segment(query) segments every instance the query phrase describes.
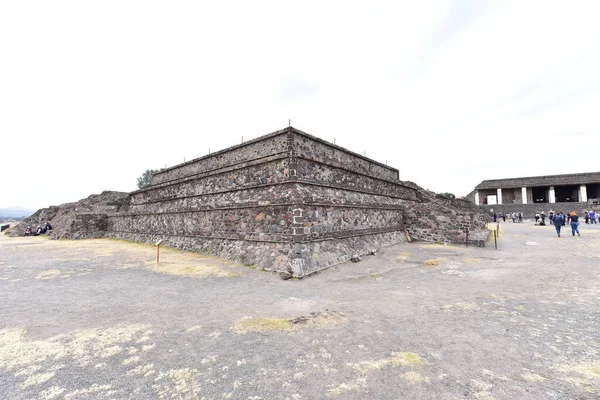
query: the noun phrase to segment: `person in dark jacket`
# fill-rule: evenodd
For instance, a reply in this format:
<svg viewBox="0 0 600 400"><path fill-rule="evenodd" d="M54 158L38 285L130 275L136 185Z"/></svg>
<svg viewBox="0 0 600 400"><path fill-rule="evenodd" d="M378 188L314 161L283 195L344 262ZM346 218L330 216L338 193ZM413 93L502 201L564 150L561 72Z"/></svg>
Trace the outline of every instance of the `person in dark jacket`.
<svg viewBox="0 0 600 400"><path fill-rule="evenodd" d="M556 231L558 237L562 237L560 235L562 224L563 226L563 217L562 213L558 213L554 216L553 221L553 223L555 227Z"/></svg>
<svg viewBox="0 0 600 400"><path fill-rule="evenodd" d="M541 220L541 224L544 225L545 225L545 220L546 216L544 212L543 211L540 215Z"/></svg>
<svg viewBox="0 0 600 400"><path fill-rule="evenodd" d="M574 237L576 232L579 237L580 235L580 233L578 229L579 224L578 219L579 218L577 214L573 211L569 214L569 221L571 226L572 232L572 234Z"/></svg>

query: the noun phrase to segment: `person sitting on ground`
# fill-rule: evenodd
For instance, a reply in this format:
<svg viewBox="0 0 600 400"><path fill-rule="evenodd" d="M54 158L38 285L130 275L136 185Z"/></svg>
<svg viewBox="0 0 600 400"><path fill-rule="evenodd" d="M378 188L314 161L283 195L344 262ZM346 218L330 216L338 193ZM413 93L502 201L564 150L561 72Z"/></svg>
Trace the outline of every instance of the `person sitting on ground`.
<svg viewBox="0 0 600 400"><path fill-rule="evenodd" d="M42 228L41 226L37 226L39 227L37 228L35 233L34 236L38 236L38 235L42 234Z"/></svg>
<svg viewBox="0 0 600 400"><path fill-rule="evenodd" d="M572 234L574 237L576 232L579 237L580 235L580 233L578 229L579 224L578 220L578 216L575 211L572 211L569 215L569 221L571 226L572 232Z"/></svg>
<svg viewBox="0 0 600 400"><path fill-rule="evenodd" d="M32 234L32 230L30 226L28 226L25 231L25 236L31 236Z"/></svg>
<svg viewBox="0 0 600 400"><path fill-rule="evenodd" d="M47 230L51 230L53 229L52 225L48 222L46 222L45 227Z"/></svg>

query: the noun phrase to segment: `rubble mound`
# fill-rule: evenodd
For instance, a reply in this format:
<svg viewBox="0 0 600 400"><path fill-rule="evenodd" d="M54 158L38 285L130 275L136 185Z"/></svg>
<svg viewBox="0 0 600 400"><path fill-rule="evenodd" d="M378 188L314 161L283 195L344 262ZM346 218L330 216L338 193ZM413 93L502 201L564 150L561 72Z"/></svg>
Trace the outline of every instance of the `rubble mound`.
<svg viewBox="0 0 600 400"><path fill-rule="evenodd" d="M121 211L129 205L129 194L125 192L109 191L104 191L100 194L92 195L79 201L41 209L23 221L19 225L9 229L6 233L11 236L24 236L25 228L30 225L34 231L39 226L43 226L48 222L52 225L53 229L47 233L52 239L79 239L104 237L108 223L107 214Z"/></svg>

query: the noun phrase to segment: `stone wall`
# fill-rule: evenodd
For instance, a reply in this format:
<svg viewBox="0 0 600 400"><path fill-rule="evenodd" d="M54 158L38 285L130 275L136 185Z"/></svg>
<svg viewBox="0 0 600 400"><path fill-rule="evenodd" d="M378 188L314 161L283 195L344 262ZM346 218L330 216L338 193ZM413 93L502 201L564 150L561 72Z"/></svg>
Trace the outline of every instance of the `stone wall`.
<svg viewBox="0 0 600 400"><path fill-rule="evenodd" d="M483 228L485 221L483 211L467 201L439 199L412 183L399 181L397 170L292 128L288 128L254 140L162 171L154 175L152 186L128 194L109 192L74 203L36 213L36 218L53 215L59 227L56 237L86 238L103 236L151 243L161 239L165 245L176 248L210 253L246 264L280 272L285 275L301 277L352 258L404 240L406 230L417 240L464 243L466 230L472 231Z"/></svg>
<svg viewBox="0 0 600 400"><path fill-rule="evenodd" d="M528 187L526 188L527 194L527 204L532 204L533 202L533 189L532 187Z"/></svg>
<svg viewBox="0 0 600 400"><path fill-rule="evenodd" d="M467 200L447 200L435 199L434 201L415 203L405 209L405 222L412 237L421 240L445 243L465 243L467 239L466 231L469 230L472 240L474 232L484 228L489 219L481 211L477 206L475 206Z"/></svg>
<svg viewBox="0 0 600 400"><path fill-rule="evenodd" d="M225 168L229 168L236 167L240 168L244 167L247 162L259 160L266 157L272 157L281 154L288 155L290 145L287 130L281 130L224 150L219 151L164 170L154 174L152 183L157 184L169 182L174 180L192 176L199 174L205 174Z"/></svg>
<svg viewBox="0 0 600 400"><path fill-rule="evenodd" d="M363 156L317 138L300 131L295 130L297 134L292 136L291 145L296 156L300 158L317 161L327 165L369 176L376 177L380 179L390 180L397 183L399 178L399 171L396 169L367 158Z"/></svg>
<svg viewBox="0 0 600 400"><path fill-rule="evenodd" d="M516 203L516 189L512 188L508 188L510 189L503 189L502 192L502 203L505 204L512 204ZM521 197L520 194L519 197Z"/></svg>
<svg viewBox="0 0 600 400"><path fill-rule="evenodd" d="M441 200L411 183L398 181L398 170L291 128L188 162L156 174L151 187L131 193L131 200L127 212L108 214L108 236L149 242L162 239L166 245L181 249L207 252L249 264L302 276L350 259L354 255L370 252L381 247L404 240L407 227L415 239L445 242L463 242L466 228L473 230L483 227L481 210L466 202Z"/></svg>

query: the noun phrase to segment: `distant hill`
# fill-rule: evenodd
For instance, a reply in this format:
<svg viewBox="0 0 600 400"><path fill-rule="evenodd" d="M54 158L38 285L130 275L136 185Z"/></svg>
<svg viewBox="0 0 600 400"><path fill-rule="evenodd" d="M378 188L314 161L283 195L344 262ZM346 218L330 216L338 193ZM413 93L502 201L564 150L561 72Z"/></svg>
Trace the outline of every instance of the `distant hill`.
<svg viewBox="0 0 600 400"><path fill-rule="evenodd" d="M33 214L36 210L29 209L21 207L8 207L6 208L0 208L0 218L22 218L27 217Z"/></svg>

